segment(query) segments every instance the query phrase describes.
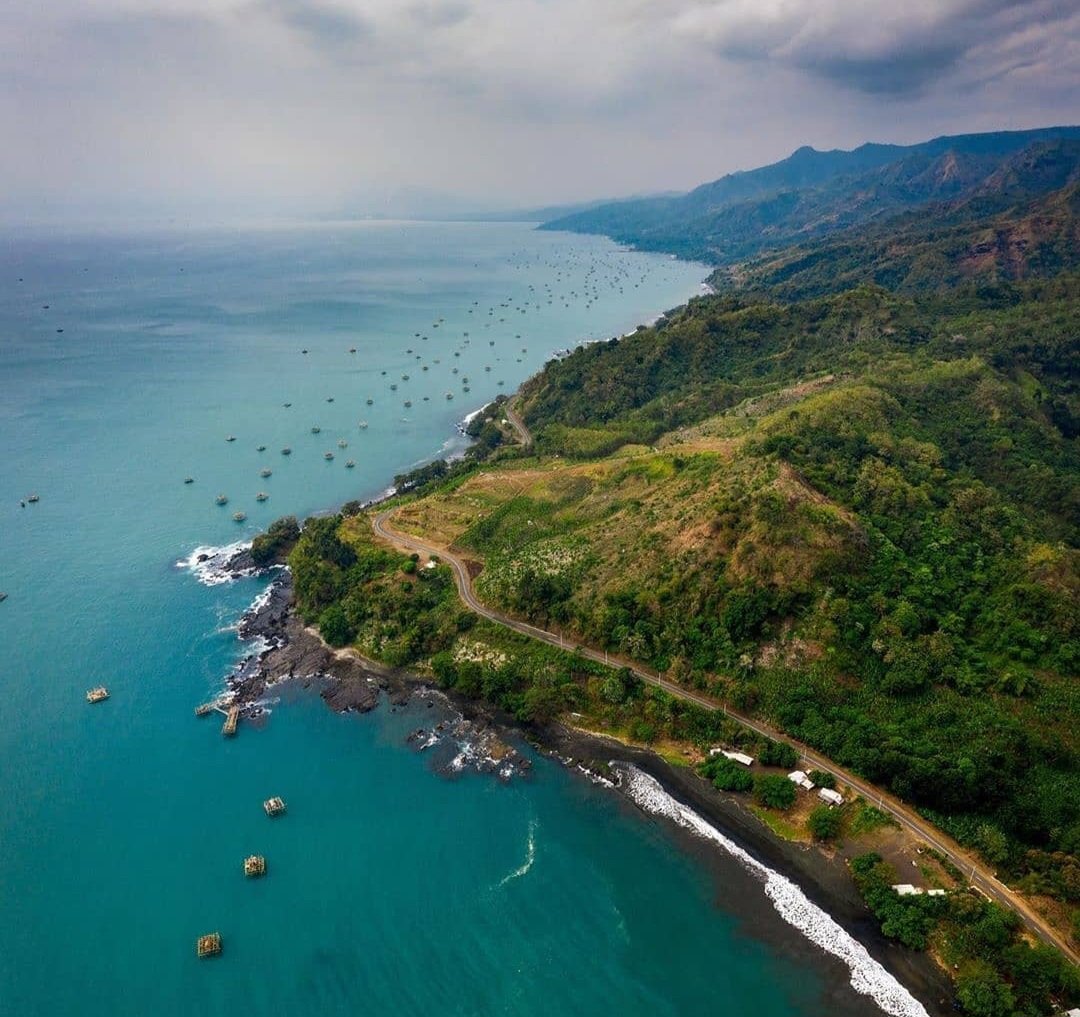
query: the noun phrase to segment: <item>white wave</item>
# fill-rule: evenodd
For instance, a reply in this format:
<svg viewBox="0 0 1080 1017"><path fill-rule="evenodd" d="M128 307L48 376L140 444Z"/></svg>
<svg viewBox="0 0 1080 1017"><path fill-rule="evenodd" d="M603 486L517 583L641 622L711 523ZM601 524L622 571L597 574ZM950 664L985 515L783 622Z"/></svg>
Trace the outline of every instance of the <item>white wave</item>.
<svg viewBox="0 0 1080 1017"><path fill-rule="evenodd" d="M220 547L208 546L197 546L187 558L176 562L177 568L187 568L201 584L208 586L215 586L230 582L239 577L252 575L259 570L253 568L246 570L233 571L226 568L229 562L240 552L250 548L252 541L239 541Z"/></svg>
<svg viewBox="0 0 1080 1017"><path fill-rule="evenodd" d="M529 821L526 860L522 865L507 875L499 882L498 888L502 887L513 880L524 876L530 871L534 863L536 850L535 837L537 825L535 818Z"/></svg>
<svg viewBox="0 0 1080 1017"><path fill-rule="evenodd" d="M809 900L795 883L763 864L704 820L701 816L675 799L651 776L629 764L615 764L622 778L621 785L632 800L645 811L668 818L701 837L717 844L764 884L765 892L780 915L811 941L846 964L851 972L850 983L856 991L873 999L882 1010L893 1017L928 1017L927 1011L863 946L822 909Z"/></svg>
<svg viewBox="0 0 1080 1017"><path fill-rule="evenodd" d="M459 430L464 432L470 423L487 409L492 403L488 403L478 409L469 413L462 419L458 425Z"/></svg>

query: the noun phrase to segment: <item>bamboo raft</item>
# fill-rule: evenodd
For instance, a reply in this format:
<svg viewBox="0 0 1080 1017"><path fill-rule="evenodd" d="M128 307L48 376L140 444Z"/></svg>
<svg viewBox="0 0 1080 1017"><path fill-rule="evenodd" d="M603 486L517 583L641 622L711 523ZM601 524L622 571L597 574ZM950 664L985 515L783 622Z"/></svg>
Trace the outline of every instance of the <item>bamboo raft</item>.
<svg viewBox="0 0 1080 1017"><path fill-rule="evenodd" d="M94 704L107 700L110 694L107 688L103 687L97 687L87 691L86 696L87 703Z"/></svg>
<svg viewBox="0 0 1080 1017"><path fill-rule="evenodd" d="M276 796L268 799L263 803L264 810L269 817L274 817L285 813L286 809L286 805L284 801L281 797Z"/></svg>
<svg viewBox="0 0 1080 1017"><path fill-rule="evenodd" d="M200 958L206 958L218 955L222 952L222 941L220 933L214 932L197 937L197 956Z"/></svg>
<svg viewBox="0 0 1080 1017"><path fill-rule="evenodd" d="M233 706L229 708L224 724L222 727L222 735L228 737L233 737L236 733L240 711L239 707Z"/></svg>
<svg viewBox="0 0 1080 1017"><path fill-rule="evenodd" d="M244 875L250 878L257 878L265 875L267 870L265 856L253 855L244 859L243 867Z"/></svg>

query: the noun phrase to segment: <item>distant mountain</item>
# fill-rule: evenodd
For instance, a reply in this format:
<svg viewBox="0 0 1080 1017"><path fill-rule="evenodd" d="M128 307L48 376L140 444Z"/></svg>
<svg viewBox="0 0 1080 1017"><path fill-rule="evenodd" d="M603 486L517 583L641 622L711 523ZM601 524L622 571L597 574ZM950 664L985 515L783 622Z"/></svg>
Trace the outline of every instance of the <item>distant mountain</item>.
<svg viewBox="0 0 1080 1017"><path fill-rule="evenodd" d="M1080 139L1038 142L1003 160L992 173L972 183L951 200L931 202L879 221L859 224L821 238L764 253L740 263L720 267L713 281L719 285L763 289L782 299L801 299L831 293L869 282L902 292L938 290L969 280L992 282L1050 276L1060 271L1080 268Z"/></svg>
<svg viewBox="0 0 1080 1017"><path fill-rule="evenodd" d="M920 206L978 196L981 187L989 195L1006 194L1021 177L1032 195L1052 189L1052 174L1039 182L1031 169L1011 158L1042 143L1080 139L1080 127L1054 127L1035 130L942 137L914 146L867 144L854 150L821 152L803 146L786 159L759 169L731 174L681 196L648 198L611 203L546 222L542 228L604 234L637 247L696 258L722 265L743 260L767 249L785 247L895 215Z"/></svg>

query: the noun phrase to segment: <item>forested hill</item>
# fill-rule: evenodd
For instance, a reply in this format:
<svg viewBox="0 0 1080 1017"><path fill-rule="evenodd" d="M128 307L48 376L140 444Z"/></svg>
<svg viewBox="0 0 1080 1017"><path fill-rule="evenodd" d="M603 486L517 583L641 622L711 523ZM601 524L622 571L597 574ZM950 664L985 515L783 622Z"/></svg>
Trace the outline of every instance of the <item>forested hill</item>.
<svg viewBox="0 0 1080 1017"><path fill-rule="evenodd" d="M1025 157L1045 144L1080 139L1080 127L1066 126L1035 130L942 137L914 146L864 145L854 150L819 152L805 146L780 162L751 171L731 174L680 197L619 201L545 223L541 228L603 234L644 249L663 251L724 266L768 250L810 240L936 203L980 200L1003 203L1016 201L1016 178L1023 175ZM1060 188L1066 181L1026 177L1029 198Z"/></svg>

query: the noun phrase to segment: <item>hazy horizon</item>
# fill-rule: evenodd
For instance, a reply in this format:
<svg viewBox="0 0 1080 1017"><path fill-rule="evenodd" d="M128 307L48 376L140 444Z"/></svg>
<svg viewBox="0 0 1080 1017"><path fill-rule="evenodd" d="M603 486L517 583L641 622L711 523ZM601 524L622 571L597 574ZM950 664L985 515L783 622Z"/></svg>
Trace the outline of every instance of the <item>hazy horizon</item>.
<svg viewBox="0 0 1080 1017"><path fill-rule="evenodd" d="M151 7L131 0L55 0L46 9L10 9L0 15L4 195L0 217L15 222L187 219L200 222L287 217L445 215L510 210L688 189L724 174L777 161L801 146L850 149L868 141L908 144L945 134L1022 129L1080 121L1080 9L1065 0L956 0L950 3L822 0L597 0L583 5L564 0L313 0L163 0Z"/></svg>

